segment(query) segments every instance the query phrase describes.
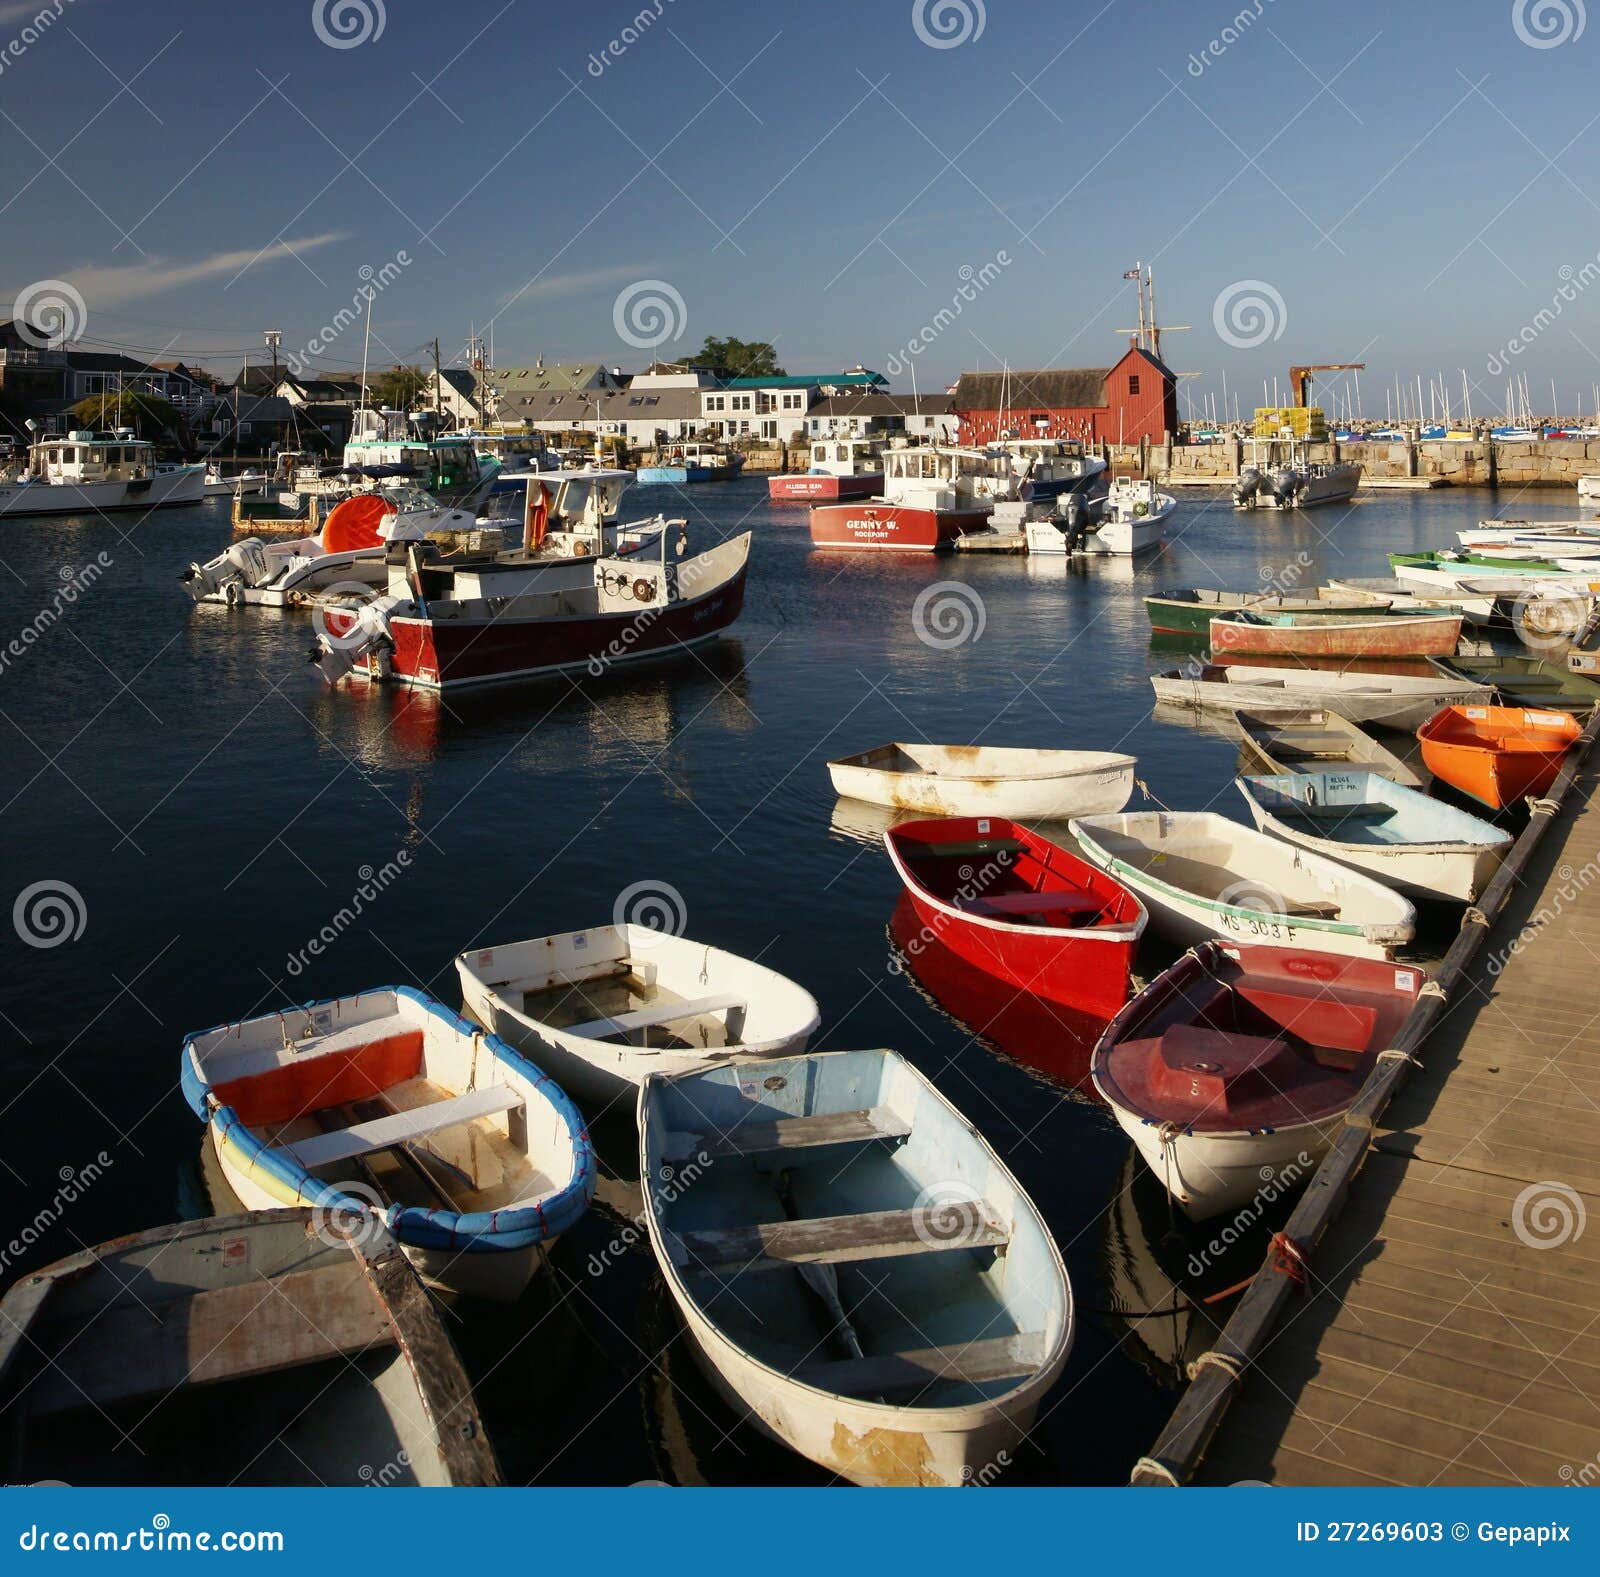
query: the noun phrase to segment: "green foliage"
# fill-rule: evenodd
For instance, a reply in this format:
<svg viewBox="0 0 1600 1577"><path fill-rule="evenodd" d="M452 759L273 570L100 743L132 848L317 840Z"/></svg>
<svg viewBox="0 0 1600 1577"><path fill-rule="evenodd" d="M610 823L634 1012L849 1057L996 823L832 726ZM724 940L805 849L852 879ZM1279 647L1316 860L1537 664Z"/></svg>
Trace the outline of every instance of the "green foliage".
<svg viewBox="0 0 1600 1577"><path fill-rule="evenodd" d="M120 395L114 391L87 397L72 407L72 416L76 426L97 430L109 430L119 426L132 427L138 437L154 440L167 435L178 436L182 419L176 408L165 399L142 391L124 390Z"/></svg>
<svg viewBox="0 0 1600 1577"><path fill-rule="evenodd" d="M411 410L420 403L430 380L420 367L401 365L377 374L371 381L370 388L372 403L380 407L387 407L404 412Z"/></svg>
<svg viewBox="0 0 1600 1577"><path fill-rule="evenodd" d="M700 351L694 359L696 364L709 367L725 378L785 376L785 369L778 364L774 347L770 342L745 341L732 337L723 338L707 336Z"/></svg>

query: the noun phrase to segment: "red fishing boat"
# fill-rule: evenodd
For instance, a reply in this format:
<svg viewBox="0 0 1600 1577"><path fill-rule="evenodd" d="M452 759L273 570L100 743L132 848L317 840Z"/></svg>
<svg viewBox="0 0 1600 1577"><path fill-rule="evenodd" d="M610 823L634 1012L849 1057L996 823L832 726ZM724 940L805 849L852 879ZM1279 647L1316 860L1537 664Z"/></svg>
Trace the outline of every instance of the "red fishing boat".
<svg viewBox="0 0 1600 1577"><path fill-rule="evenodd" d="M320 610L324 625L310 656L331 684L350 674L444 691L508 681L564 670L585 669L598 676L614 664L676 654L723 633L742 610L750 537L748 532L693 558L675 561L668 557L668 533L660 533L660 558L647 552L593 559L587 584L544 590L536 583L507 588L508 595L487 596L481 577L495 567L425 561L425 545L407 544L403 567L406 589L358 606L334 606Z"/></svg>
<svg viewBox="0 0 1600 1577"><path fill-rule="evenodd" d="M1126 1002L1131 961L1148 916L1141 902L1116 880L1046 839L1001 818L952 818L904 823L885 832L885 844L925 935L1012 988L1077 1011L1110 1018ZM919 941L915 935L900 944L909 954Z"/></svg>
<svg viewBox="0 0 1600 1577"><path fill-rule="evenodd" d="M1583 731L1572 713L1511 707L1454 705L1443 707L1416 732L1425 766L1438 778L1493 809L1503 809L1528 796L1541 796L1552 786L1567 752Z"/></svg>
<svg viewBox="0 0 1600 1577"><path fill-rule="evenodd" d="M833 437L813 441L810 446L810 462L808 470L802 474L774 475L768 478L769 498L773 503L853 500L880 496L884 488L884 468L878 441L865 438Z"/></svg>
<svg viewBox="0 0 1600 1577"><path fill-rule="evenodd" d="M951 547L960 535L985 528L997 497L1005 497L1008 489L991 459L983 451L930 445L896 447L886 454L882 502L825 504L812 507L809 524L813 542L818 548L929 552Z"/></svg>
<svg viewBox="0 0 1600 1577"><path fill-rule="evenodd" d="M1093 1082L1150 1167L1193 1219L1204 1219L1305 1181L1326 1151L1366 1077L1415 1005L1424 980L1422 970L1341 955L1211 940L1188 952L1135 997L1108 1026L1093 1056Z"/></svg>

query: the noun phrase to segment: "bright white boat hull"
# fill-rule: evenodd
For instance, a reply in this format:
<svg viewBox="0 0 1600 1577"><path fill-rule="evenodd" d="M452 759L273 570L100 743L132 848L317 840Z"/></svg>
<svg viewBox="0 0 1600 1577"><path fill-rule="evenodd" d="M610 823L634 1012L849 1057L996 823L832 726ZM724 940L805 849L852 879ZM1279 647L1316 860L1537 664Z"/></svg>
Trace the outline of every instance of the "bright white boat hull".
<svg viewBox="0 0 1600 1577"><path fill-rule="evenodd" d="M1162 1142L1161 1128L1113 1104L1115 1119L1132 1141L1143 1160L1192 1220L1203 1220L1248 1206L1270 1188L1275 1193L1307 1178L1331 1146L1343 1114L1314 1123L1265 1132L1224 1134L1178 1133Z"/></svg>
<svg viewBox="0 0 1600 1577"><path fill-rule="evenodd" d="M1378 846L1341 843L1305 834L1274 817L1252 798L1247 800L1258 829L1273 837L1379 879L1408 896L1463 903L1474 903L1500 866L1503 855L1502 847L1449 843Z"/></svg>
<svg viewBox="0 0 1600 1577"><path fill-rule="evenodd" d="M1313 683L1313 670L1252 667L1237 671L1251 675L1250 679L1227 683L1154 676L1151 682L1158 702L1225 712L1278 708L1327 709L1358 725L1372 724L1410 733L1446 705L1483 704L1490 690L1485 686L1386 689L1384 676L1372 675L1372 688Z"/></svg>
<svg viewBox="0 0 1600 1577"><path fill-rule="evenodd" d="M1068 819L1077 815L1107 814L1124 809L1132 793L1137 762L1126 757L1122 762L1029 777L957 777L940 773L897 771L830 761L829 770L833 786L840 795L889 808L945 817L993 816L1022 821Z"/></svg>
<svg viewBox="0 0 1600 1577"><path fill-rule="evenodd" d="M1159 879L1099 843L1097 829L1074 822L1073 831L1087 860L1111 874L1146 904L1152 929L1184 947L1215 938L1387 960L1416 934L1414 907L1365 874L1351 871L1308 850L1291 856L1292 869L1285 874L1273 840L1242 826L1225 870L1236 879L1215 899ZM1312 877L1318 890L1337 898L1341 890L1364 892L1369 911L1374 897L1383 905L1401 910L1388 921L1359 919L1321 919L1288 912L1292 901L1277 889L1277 882L1288 886L1293 876L1303 888ZM1185 845L1176 840L1173 857L1182 859ZM1260 904L1244 904L1252 895L1265 901ZM1250 840L1264 840L1253 850ZM1157 860L1167 859L1164 847Z"/></svg>
<svg viewBox="0 0 1600 1577"><path fill-rule="evenodd" d="M204 467L198 465L177 470L158 472L147 480L69 483L0 483L0 516L88 514L188 504L203 501L206 486Z"/></svg>

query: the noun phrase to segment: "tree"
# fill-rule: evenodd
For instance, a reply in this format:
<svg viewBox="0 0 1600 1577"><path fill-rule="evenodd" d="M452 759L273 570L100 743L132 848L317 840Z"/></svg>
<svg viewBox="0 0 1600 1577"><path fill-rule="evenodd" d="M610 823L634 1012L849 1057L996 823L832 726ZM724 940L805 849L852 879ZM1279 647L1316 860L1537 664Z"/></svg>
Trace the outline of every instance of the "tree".
<svg viewBox="0 0 1600 1577"><path fill-rule="evenodd" d="M89 396L72 407L72 417L82 428L108 430L121 426L132 427L138 437L154 440L165 436L180 439L182 419L177 409L165 399L143 391L125 390L119 394L115 391Z"/></svg>
<svg viewBox="0 0 1600 1577"><path fill-rule="evenodd" d="M707 366L724 378L786 376L784 369L777 363L775 349L770 342L745 341L732 337L722 338L708 335L695 360L697 364Z"/></svg>
<svg viewBox="0 0 1600 1577"><path fill-rule="evenodd" d="M400 365L376 375L369 386L373 404L405 412L418 405L429 384L429 378L419 367Z"/></svg>

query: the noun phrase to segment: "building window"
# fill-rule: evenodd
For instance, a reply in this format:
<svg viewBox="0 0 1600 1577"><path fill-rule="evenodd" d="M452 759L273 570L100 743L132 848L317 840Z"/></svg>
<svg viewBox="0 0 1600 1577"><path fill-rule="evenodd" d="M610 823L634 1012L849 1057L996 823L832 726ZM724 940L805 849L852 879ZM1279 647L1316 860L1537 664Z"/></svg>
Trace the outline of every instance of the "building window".
<svg viewBox="0 0 1600 1577"><path fill-rule="evenodd" d="M1137 396L1140 392L1140 377L1136 373L1129 376L1129 391L1130 396Z"/></svg>

